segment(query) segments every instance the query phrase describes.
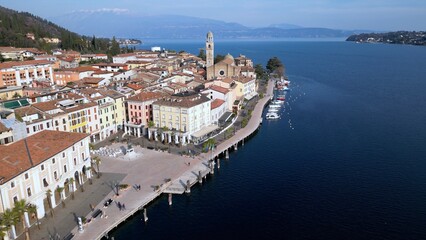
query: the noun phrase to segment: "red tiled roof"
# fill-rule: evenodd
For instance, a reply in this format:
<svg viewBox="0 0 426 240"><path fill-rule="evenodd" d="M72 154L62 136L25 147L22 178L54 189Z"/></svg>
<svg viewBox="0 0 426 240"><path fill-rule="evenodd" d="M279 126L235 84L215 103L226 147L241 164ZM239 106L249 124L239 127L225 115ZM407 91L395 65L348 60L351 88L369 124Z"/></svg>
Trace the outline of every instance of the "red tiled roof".
<svg viewBox="0 0 426 240"><path fill-rule="evenodd" d="M211 104L211 110L215 109L219 107L223 104L225 103L225 101L221 99L215 99Z"/></svg>
<svg viewBox="0 0 426 240"><path fill-rule="evenodd" d="M25 143L25 139L16 142L6 146L0 144L0 152L2 153L0 157L0 178L3 177L3 181L8 181L20 174L45 161L70 147L80 141L89 136L88 134L80 133L75 133L46 130L26 138L26 144ZM26 145L28 145L28 153L27 151Z"/></svg>
<svg viewBox="0 0 426 240"><path fill-rule="evenodd" d="M210 86L210 90L211 89L215 91L219 92L223 94L227 94L229 91L229 89L219 86L215 85L211 85L213 86Z"/></svg>
<svg viewBox="0 0 426 240"><path fill-rule="evenodd" d="M163 94L156 92L142 92L134 96L129 98L128 100L131 101L141 101L141 102L145 101L158 99L162 97L163 95Z"/></svg>
<svg viewBox="0 0 426 240"><path fill-rule="evenodd" d="M143 88L142 86L135 84L127 84L126 86L134 90L139 90Z"/></svg>

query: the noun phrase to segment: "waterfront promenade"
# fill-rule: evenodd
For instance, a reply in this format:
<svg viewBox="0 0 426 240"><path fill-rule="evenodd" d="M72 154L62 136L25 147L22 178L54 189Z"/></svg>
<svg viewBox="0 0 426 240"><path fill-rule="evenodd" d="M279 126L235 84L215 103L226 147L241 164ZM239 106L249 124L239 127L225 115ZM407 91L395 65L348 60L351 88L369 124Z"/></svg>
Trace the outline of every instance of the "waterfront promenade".
<svg viewBox="0 0 426 240"><path fill-rule="evenodd" d="M188 180L193 186L198 180L198 173L201 172L203 176L209 172L209 160L232 147L242 141L256 131L260 124L263 110L273 92L273 81L269 81L265 97L259 100L252 113L252 116L246 127L239 130L230 138L218 145L213 153L203 153L193 158L185 156L174 155L164 152L160 152L142 148L136 146L134 155L117 157L102 157L102 163L100 167L101 172L106 173L115 173L126 174L126 177L119 184L129 184L128 190L119 190L119 196L117 196L115 186L119 182L111 183L111 192L99 203L94 207L103 211L103 216L92 219L91 213L86 218L91 219L90 223L85 225L83 232L80 232L76 226L72 231L75 239L100 239L126 219L134 214L163 193L175 193L180 194L185 187ZM103 208L104 202L109 199L115 200L108 208ZM114 144L109 148L118 149L124 145ZM118 203L125 204L125 209L119 210ZM133 186L140 185L140 190L136 190ZM143 218L140 223L143 224Z"/></svg>

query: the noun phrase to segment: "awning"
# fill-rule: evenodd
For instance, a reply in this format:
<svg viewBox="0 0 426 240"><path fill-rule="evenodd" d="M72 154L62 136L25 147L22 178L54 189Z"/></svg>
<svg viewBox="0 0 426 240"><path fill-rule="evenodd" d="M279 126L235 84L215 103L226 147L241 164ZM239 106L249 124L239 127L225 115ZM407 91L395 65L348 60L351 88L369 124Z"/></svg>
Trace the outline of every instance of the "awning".
<svg viewBox="0 0 426 240"><path fill-rule="evenodd" d="M215 125L212 125L205 127L202 129L192 134L193 137L195 138L199 138L204 136L210 133L219 128L219 126Z"/></svg>
<svg viewBox="0 0 426 240"><path fill-rule="evenodd" d="M4 108L13 109L14 109L18 108L22 106L27 106L31 104L25 99L20 99L22 100L15 100L7 102L4 102L3 104Z"/></svg>

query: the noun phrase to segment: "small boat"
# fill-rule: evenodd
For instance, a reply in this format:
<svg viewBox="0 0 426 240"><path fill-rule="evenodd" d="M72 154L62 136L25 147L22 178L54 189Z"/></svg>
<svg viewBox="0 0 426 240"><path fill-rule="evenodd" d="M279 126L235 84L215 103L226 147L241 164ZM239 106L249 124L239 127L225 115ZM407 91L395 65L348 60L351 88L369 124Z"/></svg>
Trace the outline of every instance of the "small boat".
<svg viewBox="0 0 426 240"><path fill-rule="evenodd" d="M286 100L285 99L285 96L283 95L278 95L276 99L282 101Z"/></svg>
<svg viewBox="0 0 426 240"><path fill-rule="evenodd" d="M286 91L290 91L290 88L286 87L284 87L283 90Z"/></svg>
<svg viewBox="0 0 426 240"><path fill-rule="evenodd" d="M274 112L278 112L280 110L277 108L270 108L269 110L268 108L268 113Z"/></svg>
<svg viewBox="0 0 426 240"><path fill-rule="evenodd" d="M278 104L282 104L285 102L282 100L276 100L271 103L275 105Z"/></svg>
<svg viewBox="0 0 426 240"><path fill-rule="evenodd" d="M269 113L267 114L266 115L266 119L269 119L267 120L272 119L279 119L280 117L281 116L276 113Z"/></svg>
<svg viewBox="0 0 426 240"><path fill-rule="evenodd" d="M278 104L271 104L273 105L269 105L270 110L272 108L279 108L282 106Z"/></svg>

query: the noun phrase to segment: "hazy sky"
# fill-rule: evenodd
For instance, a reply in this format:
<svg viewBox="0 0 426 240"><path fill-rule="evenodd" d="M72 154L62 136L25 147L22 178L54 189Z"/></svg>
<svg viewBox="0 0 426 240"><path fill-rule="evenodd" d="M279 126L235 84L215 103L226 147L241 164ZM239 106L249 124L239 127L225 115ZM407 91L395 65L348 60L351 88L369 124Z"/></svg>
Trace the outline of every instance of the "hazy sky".
<svg viewBox="0 0 426 240"><path fill-rule="evenodd" d="M252 27L258 27L276 23L287 23L310 27L324 27L342 29L394 30L426 30L426 0L208 0L96 0L1 0L0 5L20 11L27 11L45 18L73 11L87 10L92 11L120 11L124 14L141 14L146 15L171 14L201 17L240 23Z"/></svg>

